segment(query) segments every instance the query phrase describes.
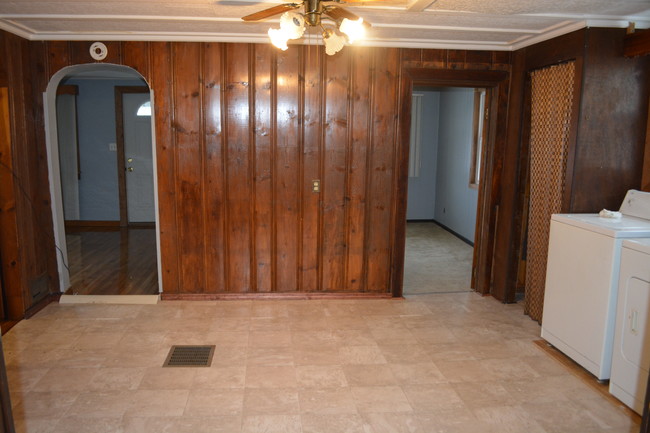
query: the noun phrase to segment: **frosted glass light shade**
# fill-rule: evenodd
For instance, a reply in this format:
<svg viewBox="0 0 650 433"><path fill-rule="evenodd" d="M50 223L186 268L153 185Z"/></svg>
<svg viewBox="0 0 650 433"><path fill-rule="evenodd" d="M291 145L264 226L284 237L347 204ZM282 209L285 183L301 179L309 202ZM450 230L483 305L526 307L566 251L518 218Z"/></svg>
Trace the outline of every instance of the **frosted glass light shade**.
<svg viewBox="0 0 650 433"><path fill-rule="evenodd" d="M298 39L302 37L305 31L305 23L304 18L301 14L294 12L285 12L280 19L280 29L284 32L288 39Z"/></svg>
<svg viewBox="0 0 650 433"><path fill-rule="evenodd" d="M340 51L345 45L346 40L344 36L338 34L331 29L327 29L323 34L323 41L325 46L325 50L327 55L333 55Z"/></svg>
<svg viewBox="0 0 650 433"><path fill-rule="evenodd" d="M363 18L359 18L358 20L351 20L344 18L341 23L339 27L340 31L346 34L349 43L352 43L358 39L362 39L365 35L365 28L363 24Z"/></svg>
<svg viewBox="0 0 650 433"><path fill-rule="evenodd" d="M269 28L268 34L272 44L276 47L284 51L288 50L287 42L289 38L287 36L285 32L281 29L277 29Z"/></svg>

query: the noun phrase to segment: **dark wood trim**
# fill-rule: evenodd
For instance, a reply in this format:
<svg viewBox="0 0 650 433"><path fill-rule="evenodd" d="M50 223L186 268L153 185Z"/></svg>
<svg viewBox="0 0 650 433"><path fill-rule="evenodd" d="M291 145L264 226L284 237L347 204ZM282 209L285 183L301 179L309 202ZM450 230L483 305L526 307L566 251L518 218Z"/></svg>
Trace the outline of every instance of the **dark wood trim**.
<svg viewBox="0 0 650 433"><path fill-rule="evenodd" d="M626 35L624 41L624 56L627 57L644 56L650 54L650 29L645 29Z"/></svg>
<svg viewBox="0 0 650 433"><path fill-rule="evenodd" d="M43 309L51 303L58 303L62 293L54 293L45 297L38 302L27 309L24 314L24 319L28 319L32 317Z"/></svg>
<svg viewBox="0 0 650 433"><path fill-rule="evenodd" d="M650 375L647 382L644 403L644 407L642 416L642 420L640 429L639 433L650 433Z"/></svg>
<svg viewBox="0 0 650 433"><path fill-rule="evenodd" d="M123 108L123 95L131 93L145 93L150 94L150 89L146 86L115 86L115 109L116 131L117 159L118 180L119 200L120 221L119 222L122 227L128 226L127 192L126 189L126 167L124 141Z"/></svg>
<svg viewBox="0 0 650 433"><path fill-rule="evenodd" d="M562 200L562 212L571 212L573 207L573 201L572 187L574 176L574 171L575 167L577 143L581 106L582 102L583 66L584 61L582 56L575 60L575 70L571 119L570 126L569 135L567 139L567 150L565 174L565 185Z"/></svg>
<svg viewBox="0 0 650 433"><path fill-rule="evenodd" d="M600 383L595 376L590 373L581 366L544 340L536 340L532 342L543 352L558 362L572 374L582 381L586 385L596 392L611 404L616 407L624 414L637 424L641 423L641 417L632 410L619 401L616 397L609 393L609 386L608 382L604 383Z"/></svg>
<svg viewBox="0 0 650 433"><path fill-rule="evenodd" d="M69 94L70 95L78 95L78 86L76 85L62 85L62 84L57 87L56 94L59 95Z"/></svg>
<svg viewBox="0 0 650 433"><path fill-rule="evenodd" d="M5 320L0 322L0 326L1 334L4 335L16 325L21 321L19 320Z"/></svg>
<svg viewBox="0 0 650 433"><path fill-rule="evenodd" d="M17 228L15 172L13 160L11 101L11 97L7 88L3 87L0 91L0 255L4 290L2 294L5 319L13 320L22 318L22 314L24 310L22 286L21 263Z"/></svg>
<svg viewBox="0 0 650 433"><path fill-rule="evenodd" d="M645 145L643 165L642 171L641 188L642 191L650 192L650 109L648 112L648 117L646 129Z"/></svg>
<svg viewBox="0 0 650 433"><path fill-rule="evenodd" d="M120 221L110 221L88 220L65 220L65 229L71 228L88 227L97 227L101 228L106 227L120 227Z"/></svg>
<svg viewBox="0 0 650 433"><path fill-rule="evenodd" d="M491 292L492 271L498 207L498 189L501 164L498 160L502 159L503 143L498 143L497 137L504 137L498 130L498 120L505 124L507 105L508 73L503 71L481 70L440 70L421 68L405 68L401 83L399 112L400 116L398 152L398 193L396 199L397 210L395 223L392 292L396 296L402 296L402 287L405 245L406 200L408 183L408 150L410 134L410 123L411 97L413 86L448 87L480 87L488 89L486 105L490 107L490 117L489 133L485 142L479 191L477 215L477 227L481 228L476 232L474 241L475 253L473 267L472 288L483 295Z"/></svg>
<svg viewBox="0 0 650 433"><path fill-rule="evenodd" d="M166 301L180 300L197 301L214 301L219 300L223 301L230 300L303 300L326 299L401 299L401 297L394 297L391 293L368 292L268 292L259 292L255 293L206 293L196 294L168 293L170 294L161 293L161 300Z"/></svg>
<svg viewBox="0 0 650 433"><path fill-rule="evenodd" d="M13 419L11 399L9 388L9 384L6 372L6 367L2 342L0 338L0 414L1 416L0 425L2 433L15 433L14 421Z"/></svg>

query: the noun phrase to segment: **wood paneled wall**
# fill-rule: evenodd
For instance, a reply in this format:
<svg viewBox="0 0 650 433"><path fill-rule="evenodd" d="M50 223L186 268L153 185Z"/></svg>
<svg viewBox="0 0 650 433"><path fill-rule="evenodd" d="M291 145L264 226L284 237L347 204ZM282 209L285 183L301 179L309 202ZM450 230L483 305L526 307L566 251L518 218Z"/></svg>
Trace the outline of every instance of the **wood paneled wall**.
<svg viewBox="0 0 650 433"><path fill-rule="evenodd" d="M391 187L393 183L399 50L348 49L331 58L318 47L292 47L283 54L266 45L202 43L153 43L154 72L152 78L155 100L164 292L168 295L176 293L255 292L389 292L392 209ZM312 192L312 180L320 180L320 192Z"/></svg>
<svg viewBox="0 0 650 433"><path fill-rule="evenodd" d="M32 43L8 33L0 32L0 82L6 83L8 91L9 125L10 130L9 141L4 140L0 152L0 177L3 181L0 191L0 219L3 226L0 248L6 318L10 320L20 319L34 305L44 299L32 297L32 290L46 287L52 294L59 291L56 257L51 215L46 151L44 141L44 119L42 113L43 72L35 60L43 54L31 49Z"/></svg>
<svg viewBox="0 0 650 433"><path fill-rule="evenodd" d="M562 212L580 213L598 212L601 208L618 209L627 190L641 187L643 160L648 114L648 100L650 84L647 78L650 66L650 58L624 58L623 53L625 29L590 28L577 31L515 52L513 56L512 82L510 94L510 129L508 143L518 145L508 150L504 170L505 177L513 182L512 188L501 188L505 193L519 196L502 196L499 214L505 211L510 217L499 223L499 230L504 236L498 236L495 250L493 295L508 302L515 300L517 258L523 241L521 234L523 208L528 205L524 195L528 160L528 147L526 130L529 119L520 116L530 108L528 72L571 60L576 61L575 102L573 110Z"/></svg>
<svg viewBox="0 0 650 433"><path fill-rule="evenodd" d="M510 70L510 53L496 52L347 47L336 56L326 56L320 47L294 46L282 53L265 44L138 42L107 42L109 53L105 63L124 64L140 72L154 91L163 288L165 296L291 292L314 293L333 292L384 294L399 293L397 274L401 252L395 235L403 231L404 222L396 218L407 194L399 177L400 147L399 89L404 68L427 68L445 70ZM42 93L50 77L65 66L92 62L88 53L89 42L28 42L33 85ZM28 141L34 148L45 149L41 131ZM42 107L37 99L32 99L38 119L35 130L42 125ZM313 180L320 180L320 193L312 192ZM41 180L40 187L46 192L48 184Z"/></svg>

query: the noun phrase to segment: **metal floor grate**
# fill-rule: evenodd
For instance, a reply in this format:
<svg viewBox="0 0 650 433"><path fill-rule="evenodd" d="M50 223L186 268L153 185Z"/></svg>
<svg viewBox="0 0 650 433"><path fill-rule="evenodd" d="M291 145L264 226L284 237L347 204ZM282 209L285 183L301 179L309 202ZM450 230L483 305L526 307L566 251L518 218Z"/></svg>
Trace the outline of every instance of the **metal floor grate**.
<svg viewBox="0 0 650 433"><path fill-rule="evenodd" d="M168 355L162 367L210 367L215 348L214 345L203 346L189 345L176 345L172 346Z"/></svg>

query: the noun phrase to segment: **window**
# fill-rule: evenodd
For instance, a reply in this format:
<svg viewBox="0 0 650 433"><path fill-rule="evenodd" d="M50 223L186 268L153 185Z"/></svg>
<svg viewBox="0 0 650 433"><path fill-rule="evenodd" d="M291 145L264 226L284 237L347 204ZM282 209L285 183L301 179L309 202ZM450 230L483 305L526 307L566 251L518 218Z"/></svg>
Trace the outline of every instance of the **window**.
<svg viewBox="0 0 650 433"><path fill-rule="evenodd" d="M488 112L486 108L486 89L482 88L477 88L474 93L474 105L473 128L473 136L470 165L470 187L478 187L481 170L481 157L485 138L485 134L487 122Z"/></svg>
<svg viewBox="0 0 650 433"><path fill-rule="evenodd" d="M143 103L138 109L138 110L136 114L138 116L151 116L151 106L150 101Z"/></svg>

